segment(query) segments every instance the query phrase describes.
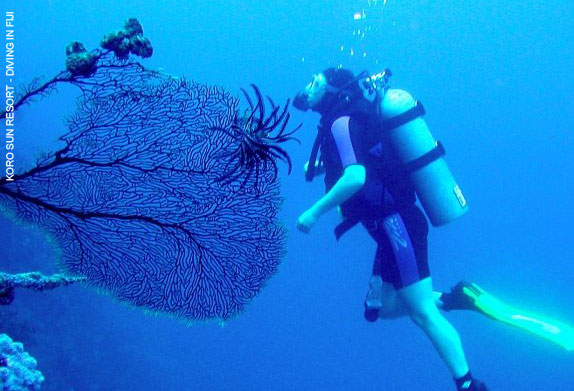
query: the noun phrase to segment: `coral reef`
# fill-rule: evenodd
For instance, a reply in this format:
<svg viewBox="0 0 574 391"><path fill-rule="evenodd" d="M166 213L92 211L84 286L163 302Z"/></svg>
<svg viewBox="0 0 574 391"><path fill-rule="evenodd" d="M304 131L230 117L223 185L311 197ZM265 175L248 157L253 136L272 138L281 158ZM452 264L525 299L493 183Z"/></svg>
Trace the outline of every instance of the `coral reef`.
<svg viewBox="0 0 574 391"><path fill-rule="evenodd" d="M5 391L31 391L40 390L44 379L42 373L36 369L37 364L36 360L25 351L23 345L18 342L14 342L7 334L0 334L0 390Z"/></svg>

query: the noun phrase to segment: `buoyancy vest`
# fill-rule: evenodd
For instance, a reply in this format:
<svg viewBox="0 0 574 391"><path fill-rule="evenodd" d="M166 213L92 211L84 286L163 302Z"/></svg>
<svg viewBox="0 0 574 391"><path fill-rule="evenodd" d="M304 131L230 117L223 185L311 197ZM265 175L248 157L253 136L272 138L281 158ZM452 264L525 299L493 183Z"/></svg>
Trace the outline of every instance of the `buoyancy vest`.
<svg viewBox="0 0 574 391"><path fill-rule="evenodd" d="M385 137L384 123L381 119L375 103L362 99L352 104L347 104L336 107L330 112L322 116L319 125L318 136L320 140L321 161L325 169L325 184L327 193L341 177L344 170L334 138L331 131L331 127L334 121L343 116L350 116L349 124L351 140L358 163L364 166L366 170L366 178L364 186L355 194L340 205L343 213L344 222L336 228L335 232L337 239L345 232L359 222L379 218L395 212L405 207L414 204L416 200L415 192L409 180L409 176Z"/></svg>

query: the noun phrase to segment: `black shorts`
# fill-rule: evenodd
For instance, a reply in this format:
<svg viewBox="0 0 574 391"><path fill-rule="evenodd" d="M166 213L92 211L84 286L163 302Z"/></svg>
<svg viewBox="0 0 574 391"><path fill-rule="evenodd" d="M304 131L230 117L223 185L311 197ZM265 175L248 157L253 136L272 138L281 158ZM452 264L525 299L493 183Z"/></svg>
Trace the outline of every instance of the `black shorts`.
<svg viewBox="0 0 574 391"><path fill-rule="evenodd" d="M405 287L430 276L428 261L428 245L427 238L429 227L426 218L420 209L414 204L398 212L373 221L362 222L369 233L377 243L377 248L373 268L373 275L380 275L383 281L390 283L397 289Z"/></svg>

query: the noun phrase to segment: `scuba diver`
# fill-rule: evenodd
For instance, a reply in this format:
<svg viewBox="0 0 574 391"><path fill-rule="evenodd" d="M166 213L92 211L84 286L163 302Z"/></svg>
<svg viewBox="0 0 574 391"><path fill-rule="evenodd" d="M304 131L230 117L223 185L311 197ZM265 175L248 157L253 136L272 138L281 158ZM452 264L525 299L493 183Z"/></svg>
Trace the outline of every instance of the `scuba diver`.
<svg viewBox="0 0 574 391"><path fill-rule="evenodd" d="M431 223L436 226L445 224L463 215L469 209L466 201L443 159L445 152L441 144L433 139L422 117L425 109L408 92L388 88L389 70L370 76L366 71L356 76L351 71L340 68L329 68L313 76L312 80L294 99L293 106L301 111L313 110L321 115L317 136L305 169L306 180L311 181L316 174L325 174L326 194L300 215L297 222L297 229L308 234L321 215L338 206L344 221L335 228L336 239L360 222L376 242L377 247L365 303L365 318L372 323L380 318L387 319L408 315L427 335L453 375L457 391L487 391L486 385L471 375L458 333L439 311L461 309L478 311L492 318L534 333L570 349L574 348L574 330L566 326L529 316L497 300L473 283L461 282L448 293L434 292L428 264L427 244L428 224L424 214L415 203L418 197Z"/></svg>

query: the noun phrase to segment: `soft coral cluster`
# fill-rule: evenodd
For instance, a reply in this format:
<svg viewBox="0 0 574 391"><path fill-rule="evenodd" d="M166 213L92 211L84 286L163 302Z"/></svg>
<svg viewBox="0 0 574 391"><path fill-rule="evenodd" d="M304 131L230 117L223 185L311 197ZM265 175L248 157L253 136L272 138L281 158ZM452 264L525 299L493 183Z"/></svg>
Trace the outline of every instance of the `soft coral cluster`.
<svg viewBox="0 0 574 391"><path fill-rule="evenodd" d="M29 391L40 390L42 384L44 380L42 373L36 369L37 364L36 360L25 351L22 343L14 342L7 334L0 334L0 389L3 391Z"/></svg>

